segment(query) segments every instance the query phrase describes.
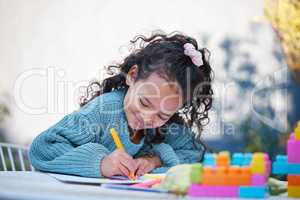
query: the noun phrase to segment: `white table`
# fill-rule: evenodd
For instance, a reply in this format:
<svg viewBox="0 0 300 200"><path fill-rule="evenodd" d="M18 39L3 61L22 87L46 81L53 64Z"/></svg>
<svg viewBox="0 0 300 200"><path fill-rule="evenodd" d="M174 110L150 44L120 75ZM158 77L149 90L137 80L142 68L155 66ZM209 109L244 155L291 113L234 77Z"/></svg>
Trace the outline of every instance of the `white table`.
<svg viewBox="0 0 300 200"><path fill-rule="evenodd" d="M48 175L44 173L36 172L6 172L0 171L0 199L15 200L85 200L105 200L109 199L126 200L132 200L137 199L141 200L145 199L150 200L156 199L173 200L183 200L181 199L187 200L206 199L208 198L189 198L181 197L170 194L151 193L145 192L130 191L106 189L96 185L87 185L73 184L63 183ZM272 196L267 199L286 199L286 197L276 197ZM213 198L216 199L223 199L221 198ZM232 199L238 199L236 198L230 198ZM225 198L228 200L229 198Z"/></svg>
<svg viewBox="0 0 300 200"><path fill-rule="evenodd" d="M73 184L63 183L48 175L43 173L37 172L0 172L0 199L29 200L61 200L59 199L68 200L72 199L77 200L91 200L95 199L99 200L112 199L128 200L137 199L162 199L166 200L171 199L182 199L182 197L178 197L174 195L170 194L165 194L142 192L130 191L118 190L106 189L96 185L87 185Z"/></svg>

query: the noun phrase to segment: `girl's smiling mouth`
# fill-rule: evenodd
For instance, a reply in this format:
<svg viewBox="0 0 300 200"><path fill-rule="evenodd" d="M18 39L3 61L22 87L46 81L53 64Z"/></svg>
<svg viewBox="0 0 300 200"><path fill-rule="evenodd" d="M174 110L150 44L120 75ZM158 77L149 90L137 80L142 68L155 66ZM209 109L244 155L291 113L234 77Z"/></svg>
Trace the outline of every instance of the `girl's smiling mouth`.
<svg viewBox="0 0 300 200"><path fill-rule="evenodd" d="M142 119L139 115L138 113L134 112L133 113L134 119L134 123L135 127L133 128L138 129L143 129L144 127L144 123Z"/></svg>

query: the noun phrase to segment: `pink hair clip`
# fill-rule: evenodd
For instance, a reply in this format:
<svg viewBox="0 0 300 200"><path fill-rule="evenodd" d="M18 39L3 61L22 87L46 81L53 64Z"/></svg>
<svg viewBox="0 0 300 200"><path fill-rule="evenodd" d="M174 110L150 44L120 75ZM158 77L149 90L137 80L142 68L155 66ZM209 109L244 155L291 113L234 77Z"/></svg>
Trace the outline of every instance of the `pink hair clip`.
<svg viewBox="0 0 300 200"><path fill-rule="evenodd" d="M190 57L192 61L195 65L199 67L199 66L203 65L202 54L197 50L196 50L194 45L190 43L185 43L184 46L184 54Z"/></svg>

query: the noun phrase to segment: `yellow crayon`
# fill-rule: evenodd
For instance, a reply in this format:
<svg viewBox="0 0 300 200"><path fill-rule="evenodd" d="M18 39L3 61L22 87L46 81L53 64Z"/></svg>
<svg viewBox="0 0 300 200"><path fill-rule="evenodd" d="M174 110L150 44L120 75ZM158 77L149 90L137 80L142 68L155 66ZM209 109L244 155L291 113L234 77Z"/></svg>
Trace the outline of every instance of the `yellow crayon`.
<svg viewBox="0 0 300 200"><path fill-rule="evenodd" d="M123 150L125 151L124 147L119 137L119 135L117 131L113 128L111 128L110 131L115 144L117 148L118 149ZM130 179L135 180L136 178L134 174L134 172L130 172Z"/></svg>

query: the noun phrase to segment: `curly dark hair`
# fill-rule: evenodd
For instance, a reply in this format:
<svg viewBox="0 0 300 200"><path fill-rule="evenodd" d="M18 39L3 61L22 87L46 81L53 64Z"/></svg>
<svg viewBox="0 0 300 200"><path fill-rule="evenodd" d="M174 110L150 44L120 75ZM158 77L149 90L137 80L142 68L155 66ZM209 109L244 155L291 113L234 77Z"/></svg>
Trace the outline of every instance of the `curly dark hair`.
<svg viewBox="0 0 300 200"><path fill-rule="evenodd" d="M139 69L136 80L147 78L152 72L159 70L168 80L177 81L183 92L184 106L173 115L165 125L167 125L173 122L185 125L189 128L196 127L197 129L195 137L200 140L200 134L203 130L203 126L209 122L208 112L211 108L213 91L211 85L213 73L209 62L210 52L205 48L199 48L197 41L193 38L178 32L174 32L170 34L166 34L160 31L158 32L153 32L150 37L139 35L135 36L133 40L130 41L133 48L132 52L125 58L121 64L108 66L108 71L114 76L104 79L102 83L95 81L91 82L87 88L86 95L81 98L80 106L83 106L96 97L104 93L111 92L112 90L127 89L126 76L132 66L137 65ZM201 52L203 65L197 67L192 61L190 57L184 54L184 43L189 43L193 44L196 50ZM162 129L158 128L156 133L156 137L151 140L151 142L160 142L163 137Z"/></svg>

